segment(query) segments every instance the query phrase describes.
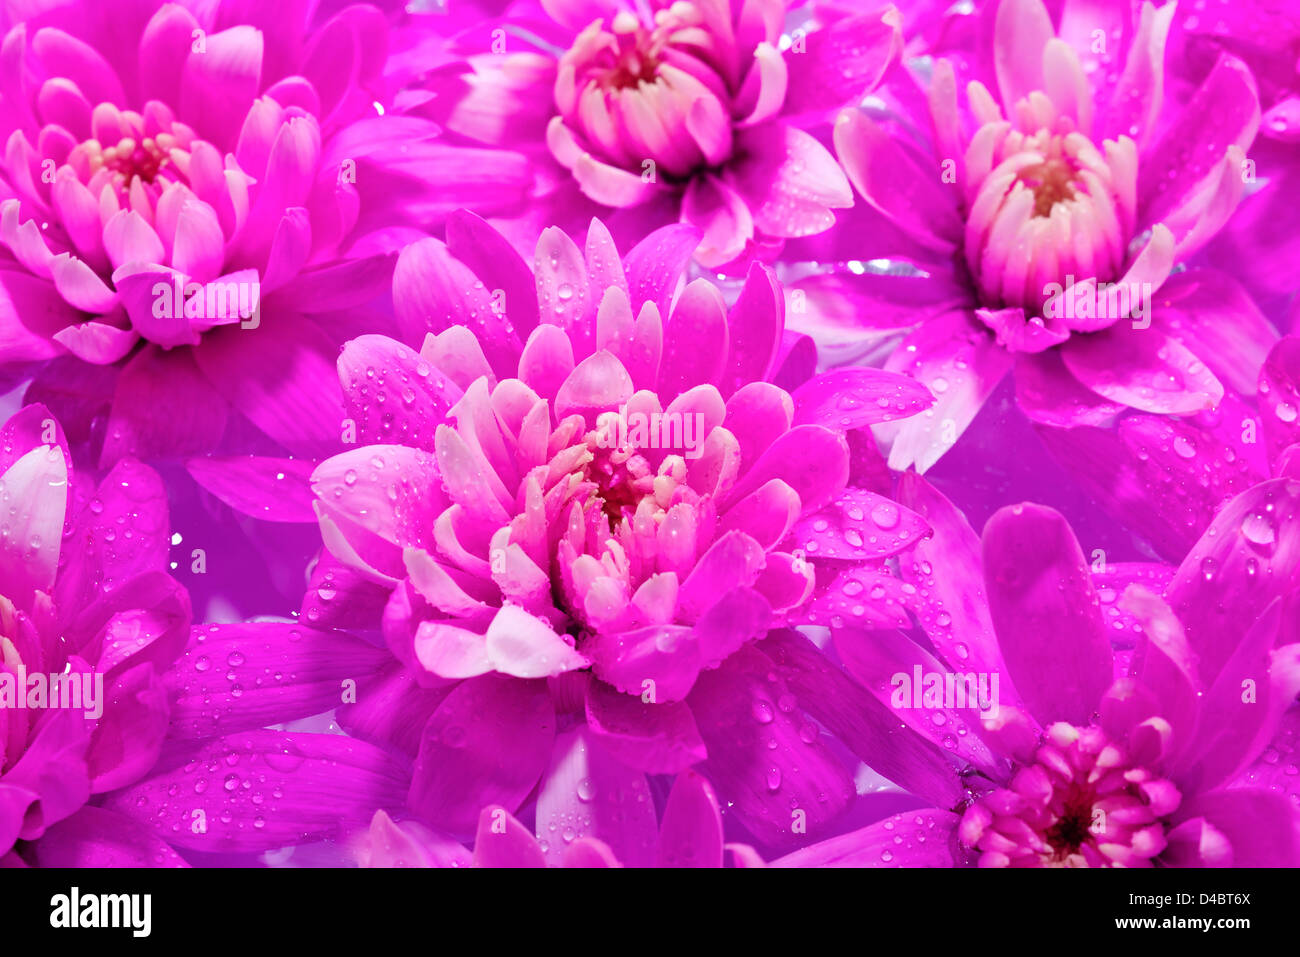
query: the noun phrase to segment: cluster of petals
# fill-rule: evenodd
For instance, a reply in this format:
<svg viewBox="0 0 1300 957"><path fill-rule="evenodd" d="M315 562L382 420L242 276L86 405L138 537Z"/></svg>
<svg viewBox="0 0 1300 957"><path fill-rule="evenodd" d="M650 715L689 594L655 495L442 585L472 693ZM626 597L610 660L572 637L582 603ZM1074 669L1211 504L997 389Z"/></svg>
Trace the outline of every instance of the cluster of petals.
<svg viewBox="0 0 1300 957"><path fill-rule="evenodd" d="M1131 14L1119 4L1105 19L1107 39L1098 47L1092 5L1066 2L1055 20L1040 0L1000 0L975 18L991 49L991 58L961 46L934 49L925 74L898 85L892 109L847 109L834 125L836 151L864 205L841 223L824 259L890 261L890 268L819 275L805 281L810 307L806 329L848 359L891 329L907 332L884 366L924 381L939 398L929 415L889 431L891 468L927 470L951 447L1013 367L1018 406L1034 421L1057 429L1105 424L1129 408L1158 415L1189 415L1221 405L1226 388L1253 396L1252 376L1277 333L1233 276L1195 258L1231 217L1255 176L1246 155L1261 125L1257 83L1246 64L1225 50L1188 94L1165 75L1166 43L1177 5L1145 3ZM846 316L866 314L855 329L844 329Z"/></svg>
<svg viewBox="0 0 1300 957"><path fill-rule="evenodd" d="M1300 867L1300 267L1293 239L1300 172L1299 17L1267 0L795 3L791 0L476 0L452 4L65 1L8 4L0 21L0 866L725 867Z"/></svg>
<svg viewBox="0 0 1300 957"><path fill-rule="evenodd" d="M426 121L383 115L386 20L376 7L353 5L305 29L292 18L227 2L196 12L178 3L140 2L110 15L97 3L67 3L12 25L4 37L5 85L0 121L6 140L0 167L0 294L4 315L0 363L35 377L29 391L35 400L75 392L95 399L90 413L60 408L74 434L87 432L96 418L104 465L129 455L148 459L211 451L241 415L281 446L297 452L322 452L337 432L314 412L339 403L328 369L341 339L340 315L385 294L409 206L434 199L436 184L422 185L406 168L427 160L434 127Z"/></svg>
<svg viewBox="0 0 1300 957"><path fill-rule="evenodd" d="M566 206L602 215L620 240L678 220L699 226L704 236L695 256L701 264L715 268L752 254L769 255L785 239L821 233L835 222L835 211L853 205L848 181L818 134L834 111L857 102L874 88L900 50L899 13L893 6L847 14L833 10L787 34L788 0L687 0L648 4L609 0L546 0L542 16L531 3L511 7L499 20L455 37L453 57L420 78L422 97L411 97L410 110L433 118L471 145L500 147L505 155L539 158L556 168L523 194L523 216L546 210L567 226ZM486 211L491 195L474 199L474 208ZM490 211L506 217L513 214L499 203Z"/></svg>
<svg viewBox="0 0 1300 957"><path fill-rule="evenodd" d="M159 475L137 462L124 459L98 481L74 471L62 427L46 408L31 404L0 427L0 666L0 866L166 866L180 861L175 851L147 829L106 808L103 801L145 775L158 758L169 728L168 694L162 676L188 641L191 610L187 590L167 573L169 538L166 496Z"/></svg>
<svg viewBox="0 0 1300 957"><path fill-rule="evenodd" d="M762 643L773 629L808 619L819 578L855 564L877 563L925 533L925 523L876 492L852 486L849 433L924 409L931 397L905 377L866 368L816 375L799 342L783 332L783 297L769 270L756 264L730 309L715 286L699 279L673 294L700 234L690 226L665 227L620 258L607 230L593 220L583 249L558 229L542 234L532 270L481 220L464 213L451 219L447 243L428 239L406 249L395 273L394 293L398 314L433 327L420 350L374 335L349 342L338 363L349 415L357 424L358 447L324 461L312 475L322 532L333 566L391 592L382 614L385 643L417 687L404 690L422 719L410 801L429 821L455 833L467 832L489 802L515 809L546 771L556 733L581 724L585 761L600 751L638 775L676 773L698 762L747 826L769 844L789 839L792 809L803 809L811 828L841 811L850 792L848 773L824 748L794 693L769 679ZM737 714L751 727L737 737ZM493 721L468 720L489 710Z"/></svg>

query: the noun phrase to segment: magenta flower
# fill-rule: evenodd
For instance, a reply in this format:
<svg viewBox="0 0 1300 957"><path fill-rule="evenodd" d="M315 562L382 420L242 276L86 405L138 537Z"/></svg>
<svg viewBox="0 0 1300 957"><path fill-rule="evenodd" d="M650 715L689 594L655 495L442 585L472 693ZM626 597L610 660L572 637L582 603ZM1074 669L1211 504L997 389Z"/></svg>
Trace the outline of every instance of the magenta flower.
<svg viewBox="0 0 1300 957"><path fill-rule="evenodd" d="M895 119L877 119L862 110L847 110L835 125L835 147L857 191L873 209L866 222L847 223L824 259L894 259L892 268L807 279L810 323L828 347L842 351L917 322L884 366L919 378L939 397L930 413L891 430L890 467L927 469L953 444L1004 375L1015 366L1018 405L1035 421L1062 427L1103 423L1125 408L1183 416L1219 405L1227 382L1249 396L1258 363L1275 333L1232 279L1209 270L1174 271L1207 243L1235 209L1252 174L1244 155L1260 123L1255 83L1243 63L1225 54L1189 99L1176 104L1162 77L1165 42L1175 5L1142 5L1140 17L1112 16L1124 46L1118 51L1088 45L1096 16L1087 4L1067 3L1057 23L1039 0L1002 0L984 21L992 26L990 63L961 51L933 62L924 104L903 86L882 93L897 98ZM925 143L907 138L920 129L933 132ZM970 71L964 98L957 91L962 71Z"/></svg>
<svg viewBox="0 0 1300 957"><path fill-rule="evenodd" d="M245 12L245 4L219 4L199 15L178 4L136 5L128 15L107 17L97 4L65 4L12 26L4 40L8 58L2 119L9 133L1 171L0 238L7 259L1 272L0 363L10 369L61 359L38 371L33 392L47 399L94 396L93 412L112 404L102 439L105 464L127 455L170 457L213 448L241 413L280 445L308 454L336 443L337 388L329 371L340 336L340 314L385 293L394 259L394 239L432 190L407 181L401 198L392 189L408 179L401 166L426 157L431 124L376 114L384 90L385 22L377 8L353 5L307 33L289 17ZM83 412L69 427L81 438L92 418ZM106 375L68 359L110 368Z"/></svg>
<svg viewBox="0 0 1300 957"><path fill-rule="evenodd" d="M629 211L608 220L620 240L678 220L698 226L704 235L695 257L710 268L725 265L755 247L779 247L781 239L819 233L834 223L834 210L852 205L850 186L826 149L809 130L835 110L859 100L875 86L899 48L898 15L894 9L843 17L810 32L806 23L782 52L786 0L630 3L613 0L560 0L542 4L551 21L530 17L528 4L460 39L458 48L472 55L433 72L420 84L433 96L427 112L454 133L473 141L550 157L561 169L544 176L537 202L563 217L577 198L568 177L595 206L590 212ZM492 53L483 52L492 25Z"/></svg>
<svg viewBox="0 0 1300 957"><path fill-rule="evenodd" d="M1229 504L1172 575L1161 566L1134 564L1090 569L1065 519L1053 510L1029 504L1002 508L988 521L981 544L958 511L916 475L905 476L900 498L927 518L935 534L901 559L901 567L927 597L916 609L933 654L900 633L839 630L834 641L847 667L916 734L914 775L937 772L919 796L936 800L936 807L908 812L794 854L780 863L806 865L838 862L875 866L1229 866L1294 866L1300 859L1300 812L1281 788L1252 786L1246 772L1270 743L1300 688L1300 657L1289 600L1297 586L1300 484L1280 478L1253 488ZM950 700L946 691L977 675L1001 678L987 697ZM900 693L900 678L920 673L924 686ZM946 780L937 773L945 756L961 771Z"/></svg>
<svg viewBox="0 0 1300 957"><path fill-rule="evenodd" d="M827 572L888 557L925 534L925 522L874 492L850 487L849 430L923 410L931 398L908 378L865 368L814 376L795 342L783 334L782 291L766 268L756 264L730 309L712 284L698 279L673 294L700 234L691 227L667 226L620 259L606 229L593 220L584 251L558 229L542 234L533 271L482 221L463 213L450 221L447 244L428 239L406 249L395 273L394 302L407 328L433 327L420 352L377 335L349 342L338 367L360 447L322 462L313 477L322 532L332 558L303 614L309 622L333 618L331 598L346 590L358 607L375 601L371 581L393 591L384 608L383 636L402 667L382 705L406 713L400 721L359 702L356 715L339 714L344 727L416 757L409 806L428 823L460 835L470 831L487 804L516 809L548 768L557 724L584 723L594 751L634 771L634 780L700 766L761 843L788 842L793 807L812 831L842 810L852 789L845 769L825 750L798 697L768 684L766 657L751 645L783 621L804 620L824 558ZM730 728L743 713L753 726L741 735Z"/></svg>
<svg viewBox="0 0 1300 957"><path fill-rule="evenodd" d="M73 470L62 427L45 407L33 403L0 427L0 682L0 866L187 866L196 851L252 864L254 853L334 836L366 823L377 806L400 806L405 781L392 775L387 753L341 736L252 730L303 714L325 711L340 701L340 675L355 678L374 672L389 656L356 640L276 621L191 627L190 595L166 570L171 535L164 484L155 472L133 460L122 460L96 484Z"/></svg>
<svg viewBox="0 0 1300 957"><path fill-rule="evenodd" d="M188 593L165 570L169 533L166 501L161 481L153 471L133 461L122 461L97 484L73 473L61 427L46 408L32 404L0 426L0 640L0 866L152 866L184 863L168 845L130 820L99 806L105 797L143 777L155 763L168 731L169 707L161 675L186 644L191 623Z"/></svg>

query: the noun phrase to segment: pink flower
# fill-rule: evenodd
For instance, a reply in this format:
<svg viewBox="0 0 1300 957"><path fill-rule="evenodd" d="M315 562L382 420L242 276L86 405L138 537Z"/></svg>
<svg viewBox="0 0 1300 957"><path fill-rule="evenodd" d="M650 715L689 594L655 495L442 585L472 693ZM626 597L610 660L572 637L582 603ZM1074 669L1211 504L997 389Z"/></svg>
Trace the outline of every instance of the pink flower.
<svg viewBox="0 0 1300 957"><path fill-rule="evenodd" d="M822 258L863 260L893 257L893 269L814 277L803 284L814 305L810 326L828 346L846 352L854 340L864 347L884 330L912 327L884 367L916 376L939 396L934 415L891 429L890 467L927 469L951 446L1013 365L1019 406L1036 422L1061 427L1104 424L1125 409L1185 416L1220 405L1226 384L1252 395L1254 369L1276 333L1231 278L1205 269L1176 270L1213 237L1241 200L1249 170L1244 157L1260 123L1255 83L1244 64L1226 54L1187 101L1175 104L1164 81L1164 48L1174 5L1143 4L1139 17L1114 16L1123 47L1099 53L1086 45L1091 7L1067 3L1057 25L1039 0L1002 0L984 20L992 26L992 63L961 51L934 61L923 105L903 86L882 93L897 96L897 119L933 133L926 142L911 142L902 124L853 109L842 114L835 129L835 147L857 191L872 208L867 220L849 224Z"/></svg>
<svg viewBox="0 0 1300 957"><path fill-rule="evenodd" d="M621 239L620 223L642 235L654 227L678 220L699 226L704 236L695 257L710 268L732 262L754 246L775 247L781 239L819 233L834 223L834 210L852 205L850 186L824 147L810 131L832 111L860 99L875 86L899 48L897 10L844 17L783 40L785 0L708 0L650 4L558 0L542 5L555 22L537 24L520 14L502 19L507 52L477 53L467 62L442 68L422 84L436 95L427 111L452 131L476 141L532 152L544 142L551 155L596 205L630 212L609 220ZM544 204L563 216L577 197L561 186ZM538 52L513 50L531 44Z"/></svg>
<svg viewBox="0 0 1300 957"><path fill-rule="evenodd" d="M145 775L156 762L168 732L169 705L161 674L182 651L190 634L190 601L185 589L165 572L169 532L166 499L161 480L153 471L133 461L122 461L97 484L73 473L61 427L46 408L32 404L0 426L0 645L0 866L173 865L184 863L166 842L132 821L95 804Z"/></svg>
<svg viewBox="0 0 1300 957"><path fill-rule="evenodd" d="M848 432L922 410L931 399L907 378L864 368L813 376L796 340L784 336L782 292L768 269L756 264L730 309L714 285L699 279L673 294L699 237L693 227L668 226L620 258L605 228L593 220L584 250L556 228L542 234L532 272L483 221L464 214L449 221L447 244L428 239L405 250L395 275L395 303L408 328L433 327L419 353L393 340L367 335L348 344L338 366L360 447L322 462L313 477L322 532L330 554L303 609L308 623L351 619L388 590L382 631L402 669L391 672L382 710L399 707L407 717L396 723L370 702L339 716L343 726L416 758L408 804L426 822L457 834L468 832L488 803L515 810L547 771L558 726L584 725L583 761L612 763L626 789L644 788L644 774L677 773L697 762L761 844L791 840L791 808L801 809L811 832L841 812L852 792L850 779L803 713L807 698L768 680L769 664L755 643L788 620L803 621L819 575L891 555L925 534L925 522L874 492L851 487ZM557 800L578 800L561 778Z"/></svg>
<svg viewBox="0 0 1300 957"><path fill-rule="evenodd" d="M45 407L32 403L0 427L0 657L0 866L187 866L190 852L249 854L331 836L366 823L377 806L399 806L405 785L380 749L334 734L297 734L257 730L281 720L326 710L339 700L340 673L354 678L375 672L389 656L366 644L283 621L191 626L190 596L166 570L172 535L163 481L153 470L129 459L118 462L97 484L73 470L62 426ZM55 695L55 681L73 682Z"/></svg>
<svg viewBox="0 0 1300 957"><path fill-rule="evenodd" d="M3 125L9 132L1 170L0 241L8 256L0 275L0 363L10 368L61 360L37 369L37 394L68 392L71 376L109 412L102 457L109 464L124 455L170 457L215 448L238 411L279 444L300 452L320 451L337 438L335 418L322 413L339 401L328 371L338 335L336 311L359 307L385 292L394 259L393 240L430 189L411 186L400 199L392 191L404 164L425 157L431 124L375 114L384 90L385 21L375 7L351 6L307 33L286 19L220 4L201 14L167 3L132 6L130 16L106 18L95 4L64 4L9 29ZM68 425L78 436L91 428L80 416ZM113 370L88 371L70 358ZM405 151L385 150L400 139Z"/></svg>

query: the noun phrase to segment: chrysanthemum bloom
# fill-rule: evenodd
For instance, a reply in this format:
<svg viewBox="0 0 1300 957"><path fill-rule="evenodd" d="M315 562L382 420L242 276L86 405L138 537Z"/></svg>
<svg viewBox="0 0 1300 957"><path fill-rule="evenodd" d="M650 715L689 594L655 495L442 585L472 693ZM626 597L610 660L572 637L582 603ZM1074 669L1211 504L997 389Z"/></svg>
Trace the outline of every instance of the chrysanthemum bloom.
<svg viewBox="0 0 1300 957"><path fill-rule="evenodd" d="M1300 864L1300 808L1278 787L1255 787L1241 775L1273 741L1273 762L1295 763L1273 740L1281 717L1300 689L1300 643L1295 642L1294 607L1284 613L1300 582L1300 483L1282 478L1261 484L1230 502L1170 578L1161 566L1134 564L1091 569L1063 516L1035 504L1004 507L988 521L981 544L958 511L913 473L904 477L900 498L926 516L935 534L899 562L924 598L916 608L932 653L901 633L838 631L834 641L848 668L915 732L917 764L932 768L939 748L954 757L953 775L917 792L937 806L903 814L789 856L784 864L846 863L877 866L1271 866ZM958 685L972 698L953 696Z"/></svg>
<svg viewBox="0 0 1300 957"><path fill-rule="evenodd" d="M110 402L108 420L94 423L106 465L125 455L172 456L211 449L240 415L292 452L319 452L336 442L339 399L331 368L338 344L350 334L348 311L386 292L403 226L437 190L402 171L427 156L433 125L419 119L377 115L384 92L385 21L374 7L352 6L311 29L269 7L257 13L241 2L210 5L197 15L182 5L68 3L12 25L5 38L4 94L0 122L7 143L0 165L0 303L0 368L20 374L47 360L29 396L58 404L79 441Z"/></svg>
<svg viewBox="0 0 1300 957"><path fill-rule="evenodd" d="M1015 366L1018 404L1034 420L1063 427L1104 422L1126 408L1182 416L1219 405L1225 383L1251 395L1254 371L1275 333L1230 277L1205 269L1172 272L1205 245L1233 212L1253 171L1245 156L1260 123L1254 80L1243 63L1225 54L1186 102L1173 103L1164 80L1164 44L1175 5L1142 4L1140 16L1097 21L1092 4L1065 3L1057 25L1040 0L1001 0L993 15L990 70L978 57L933 60L926 90L881 90L898 101L896 119L878 119L857 108L840 115L834 137L837 153L878 228L846 221L827 259L896 260L889 271L819 276L806 281L810 316L828 347L918 322L884 365L928 384L939 399L928 413L892 431L891 467L927 469L954 443L1003 376ZM971 74L961 97L958 77Z"/></svg>
<svg viewBox="0 0 1300 957"><path fill-rule="evenodd" d="M925 535L924 521L878 494L850 486L849 430L918 412L932 400L913 380L877 370L855 369L810 378L811 364L783 333L783 294L767 268L755 264L734 306L704 279L675 290L700 234L690 226L666 227L620 258L605 228L593 221L583 250L556 228L542 235L531 272L499 235L473 216L452 217L448 244L429 239L406 250L395 273L394 299L404 323L434 328L419 352L386 337L365 336L348 344L338 366L360 447L322 462L313 478L328 553L303 612L308 623L335 620L340 604L360 608L388 589L383 633L398 663L382 687L339 713L344 728L416 758L409 804L426 822L456 834L469 833L487 804L516 809L548 769L557 732L577 723L599 755L626 766L621 790L645 794L645 774L675 773L698 762L741 822L765 845L815 831L842 810L853 790L847 771L825 747L799 696L769 676L770 663L752 644L780 622L803 619L821 561L847 566L878 561ZM570 741L556 755L587 748Z"/></svg>
<svg viewBox="0 0 1300 957"><path fill-rule="evenodd" d="M389 773L389 757L376 748L341 736L252 730L304 713L324 711L341 699L338 672L358 677L374 671L388 656L368 646L290 623L261 622L191 627L191 603L185 588L167 573L170 532L166 493L156 472L132 459L122 460L97 483L73 469L61 425L45 407L33 403L0 427L0 866L184 866L193 851L244 855L333 836L368 822L376 806L397 806L405 782Z"/></svg>
<svg viewBox="0 0 1300 957"><path fill-rule="evenodd" d="M370 827L354 851L363 867L461 867L528 868L548 866L546 847L504 807L485 807L480 816L472 850L414 820L395 822L384 810L377 811ZM668 796L659 825L651 837L657 866L669 867L721 868L729 851L736 866L762 866L762 860L749 846L724 843L723 824L717 801L710 784L695 771L679 773ZM562 833L551 836L565 845L560 867L624 867L608 843L590 836L565 839ZM647 821L653 827L653 815Z"/></svg>
<svg viewBox="0 0 1300 957"><path fill-rule="evenodd" d="M97 484L73 473L61 426L46 408L32 404L0 427L0 866L121 865L152 866L183 863L165 843L131 821L100 806L106 795L134 782L154 765L168 730L168 701L161 674L182 650L190 632L190 605L187 593L165 570L169 535L166 499L157 474L131 460L122 461Z"/></svg>
<svg viewBox="0 0 1300 957"><path fill-rule="evenodd" d="M852 190L827 149L809 131L832 112L860 100L877 82L899 49L898 14L892 7L838 19L820 29L798 29L783 45L787 0L682 0L645 4L607 0L555 0L541 4L550 20L537 17L529 4L458 39L465 59L434 70L422 80L429 115L467 141L545 155L555 164L530 206L555 211L547 223L566 222L581 189L620 240L678 220L697 225L704 235L695 257L705 266L721 266L744 254L750 245L779 246L781 239L819 233L834 223L834 210L852 205Z"/></svg>

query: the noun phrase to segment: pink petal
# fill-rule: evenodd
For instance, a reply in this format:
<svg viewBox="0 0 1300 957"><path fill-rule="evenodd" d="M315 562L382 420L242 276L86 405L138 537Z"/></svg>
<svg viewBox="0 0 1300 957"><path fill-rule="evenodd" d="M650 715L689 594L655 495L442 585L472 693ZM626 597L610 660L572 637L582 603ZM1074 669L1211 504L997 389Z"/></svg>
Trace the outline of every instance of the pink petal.
<svg viewBox="0 0 1300 957"><path fill-rule="evenodd" d="M843 436L819 426L807 425L793 428L778 439L765 451L733 489L724 504L724 508L750 494L771 479L781 479L797 493L806 513L823 507L843 490L848 476L848 449Z"/></svg>
<svg viewBox="0 0 1300 957"><path fill-rule="evenodd" d="M544 776L537 800L536 832L548 862L559 861L570 839L594 838L605 844L620 861L629 866L649 866L653 864L657 830L654 807L645 775L616 761L586 729L580 727L558 738L550 766Z"/></svg>
<svg viewBox="0 0 1300 957"><path fill-rule="evenodd" d="M935 807L902 813L867 827L811 845L772 862L771 867L844 867L859 868L882 867L958 867L954 851L959 816Z"/></svg>
<svg viewBox="0 0 1300 957"><path fill-rule="evenodd" d="M181 75L180 104L182 115L201 118L203 130L213 142L226 147L232 146L245 117L240 107L256 98L262 78L263 34L251 26L241 24L206 36L203 52L191 51Z"/></svg>
<svg viewBox="0 0 1300 957"><path fill-rule="evenodd" d="M429 362L408 346L384 336L363 335L345 344L338 361L339 377L343 387L345 409L349 418L357 423L357 441L364 443L397 443L432 452L436 427L446 421L448 413L461 397L460 391L453 382L438 374Z"/></svg>
<svg viewBox="0 0 1300 957"><path fill-rule="evenodd" d="M351 450L332 457L317 466L311 477L313 491L327 510L358 522L375 535L402 548L431 546L433 518L447 505L445 498L433 491L439 488L437 468L430 453L399 445L376 445Z"/></svg>
<svg viewBox="0 0 1300 957"><path fill-rule="evenodd" d="M127 362L118 377L101 458L101 463L108 464L127 456L143 458L175 458L211 451L221 440L227 421L227 404L199 371L190 349L164 350L150 343Z"/></svg>
<svg viewBox="0 0 1300 957"><path fill-rule="evenodd" d="M199 485L237 511L265 521L310 523L316 521L310 485L313 463L290 459L253 456L239 456L226 458L193 458L186 462L186 469Z"/></svg>
<svg viewBox="0 0 1300 957"><path fill-rule="evenodd" d="M137 211L123 209L114 214L103 227L103 244L114 269L128 263L156 264L162 262L165 256L163 245L153 227Z"/></svg>
<svg viewBox="0 0 1300 957"><path fill-rule="evenodd" d="M513 605L505 605L494 617L486 632L486 651L496 671L519 678L534 678L553 677L568 671L587 667L591 662L562 638L544 621Z"/></svg>
<svg viewBox="0 0 1300 957"><path fill-rule="evenodd" d="M500 868L546 868L546 860L538 843L531 833L503 807L490 805L483 808L479 816L477 833L475 838L473 863L477 867Z"/></svg>
<svg viewBox="0 0 1300 957"><path fill-rule="evenodd" d="M476 677L494 670L487 650L485 636L443 622L425 621L420 623L415 640L415 652L420 664L431 673L442 678L457 680Z"/></svg>
<svg viewBox="0 0 1300 957"><path fill-rule="evenodd" d="M1055 32L1049 15L1041 0L1004 0L997 8L993 56L1004 109L1008 115L1012 115L1017 102L1034 91L1044 89L1042 66L1044 48Z"/></svg>
<svg viewBox="0 0 1300 957"><path fill-rule="evenodd" d="M289 312L278 312L273 321L263 322L258 329L226 327L208 332L193 355L207 379L221 389L231 403L267 434L293 452L309 455L337 448L344 418L341 395L332 361L335 348L317 326L305 318Z"/></svg>
<svg viewBox="0 0 1300 957"><path fill-rule="evenodd" d="M779 121L743 130L737 137L738 158L728 168L733 188L750 204L756 230L777 237L800 237L822 232L834 224L835 218L831 210L850 207L853 201L852 192L842 170L826 148L807 132Z"/></svg>
<svg viewBox="0 0 1300 957"><path fill-rule="evenodd" d="M658 864L662 867L708 867L719 868L723 866L723 827L717 800L709 783L699 773L689 770L677 776L665 807L660 832Z"/></svg>
<svg viewBox="0 0 1300 957"><path fill-rule="evenodd" d="M537 307L534 280L527 264L502 235L490 227L486 222L467 210L458 210L448 217L446 228L448 248L452 255L465 264L491 289L501 289L505 294L505 314L522 339L537 325ZM588 245L592 242L589 232Z"/></svg>
<svg viewBox="0 0 1300 957"><path fill-rule="evenodd" d="M585 708L588 728L605 750L630 766L651 774L675 774L706 757L706 750L688 706L680 702L648 704L638 696L616 692L603 682L593 681L588 686Z"/></svg>
<svg viewBox="0 0 1300 957"><path fill-rule="evenodd" d="M1066 367L1082 383L1106 399L1149 412L1164 414L1189 414L1216 407L1223 398L1223 386L1202 361L1179 342L1154 329L1136 329L1121 321L1104 330L1088 335L1072 336L1061 352Z"/></svg>
<svg viewBox="0 0 1300 957"><path fill-rule="evenodd" d="M1255 82L1248 66L1225 52L1176 119L1165 127L1159 139L1143 153L1137 192L1141 200L1141 223L1151 224L1162 221L1193 192L1220 162L1229 146L1247 150L1259 129L1260 109Z"/></svg>
<svg viewBox="0 0 1300 957"><path fill-rule="evenodd" d="M750 382L766 380L772 370L780 346L784 322L785 303L780 286L773 272L765 266L755 263L750 267L743 287L728 315L728 352L720 389L724 397Z"/></svg>
<svg viewBox="0 0 1300 957"><path fill-rule="evenodd" d="M1160 289L1161 305L1155 321L1206 362L1223 384L1248 397L1256 393L1256 372L1264 362L1269 349L1277 340L1276 330L1246 291L1231 275L1211 269L1190 269L1170 277ZM1225 314L1233 317L1229 323L1220 320ZM1265 433L1269 423L1265 418Z"/></svg>
<svg viewBox="0 0 1300 957"><path fill-rule="evenodd" d="M701 239L701 232L695 226L680 224L661 228L650 233L623 258L633 311L639 311L646 301L654 301L661 315L669 315L669 308L680 277Z"/></svg>
<svg viewBox="0 0 1300 957"><path fill-rule="evenodd" d="M792 534L793 541L813 559L863 560L883 558L913 546L932 532L922 517L910 509L869 491L851 488L845 490L828 505L814 512L807 512L796 524Z"/></svg>
<svg viewBox="0 0 1300 957"><path fill-rule="evenodd" d="M871 206L926 248L945 254L952 252L963 228L957 214L957 196L946 192L934 172L923 169L912 156L895 143L884 129L859 110L851 108L839 116L834 127L834 141L836 152L858 194Z"/></svg>
<svg viewBox="0 0 1300 957"><path fill-rule="evenodd" d="M692 628L676 625L661 625L638 629L622 634L601 633L584 646L584 651L591 656L593 673L619 691L631 695L647 695L650 703L657 704L681 701L691 690L703 665L699 642Z"/></svg>
<svg viewBox="0 0 1300 957"><path fill-rule="evenodd" d="M486 675L462 682L441 704L424 728L409 797L410 804L427 821L457 834L472 831L482 808L493 803L516 809L536 784L548 762L555 734L555 713L544 682Z"/></svg>
<svg viewBox="0 0 1300 957"><path fill-rule="evenodd" d="M894 432L888 467L895 470L905 470L913 465L921 473L929 469L960 437L1011 366L1011 356L978 327L968 312L953 311L927 321L905 339L886 362L886 370L910 373L936 395L936 403L923 414L904 421ZM877 427L878 434L887 430Z"/></svg>
<svg viewBox="0 0 1300 957"><path fill-rule="evenodd" d="M344 633L325 631L289 622L252 622L196 626L193 640L164 677L172 704L171 731L172 738L209 738L329 711L345 701L345 682L353 682L359 698L369 694L373 676L389 658L388 652Z"/></svg>
<svg viewBox="0 0 1300 957"><path fill-rule="evenodd" d="M983 535L983 556L991 615L1010 676L1035 718L1045 724L1058 719L1086 725L1113 676L1110 646L1102 624L1099 604L1080 547L1064 517L1045 507L1027 504L1002 508L990 518ZM1047 634L1058 636L1059 640L1043 641Z"/></svg>
<svg viewBox="0 0 1300 957"><path fill-rule="evenodd" d="M52 868L141 868L190 866L168 844L164 838L151 832L141 824L114 812L98 807L87 805L47 830L35 846L38 866Z"/></svg>
<svg viewBox="0 0 1300 957"><path fill-rule="evenodd" d="M785 54L789 77L785 100L785 115L824 112L855 104L873 90L902 48L901 24L897 10L891 6L880 12L849 16L807 33L801 51L787 50Z"/></svg>
<svg viewBox="0 0 1300 957"><path fill-rule="evenodd" d="M196 743L182 742L167 749L150 778L107 796L104 806L145 826L174 846L212 852L247 853L318 840L339 839L347 829L366 827L376 807L400 806L402 779L387 753L341 735L249 731ZM185 789L187 800L177 802L172 793ZM203 830L195 826L201 818L194 812L202 812Z"/></svg>
<svg viewBox="0 0 1300 957"><path fill-rule="evenodd" d="M50 592L55 581L68 494L68 469L63 450L57 446L37 446L19 457L0 477L0 508L6 516L6 534L0 537L0 570L6 583L6 594L21 607L27 607L35 590Z"/></svg>
<svg viewBox="0 0 1300 957"><path fill-rule="evenodd" d="M906 418L923 411L935 403L935 398L925 386L910 377L877 369L861 368L846 368L825 372L802 385L794 393L794 425L819 424L829 428L847 430L899 418Z"/></svg>
<svg viewBox="0 0 1300 957"><path fill-rule="evenodd" d="M1216 676L1249 627L1277 597L1296 587L1299 572L1300 525L1297 521L1297 507L1300 503L1300 485L1288 479L1273 479L1246 490L1223 507L1183 561L1167 592L1168 600L1184 626L1190 643L1201 659L1202 675L1208 680Z"/></svg>
<svg viewBox="0 0 1300 957"><path fill-rule="evenodd" d="M719 669L702 673L689 701L710 755L700 768L741 823L766 845L790 845L802 840L800 827L817 836L846 807L854 790L847 772L814 735L809 742L806 717L796 707L790 710L782 681L768 681L774 666L769 658L751 647L731 656Z"/></svg>

